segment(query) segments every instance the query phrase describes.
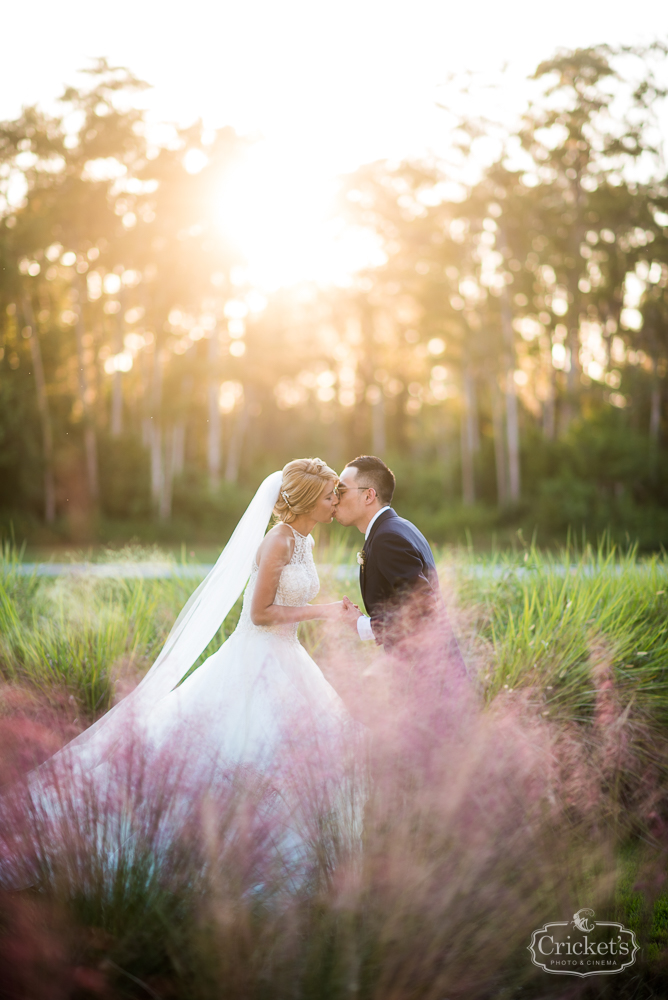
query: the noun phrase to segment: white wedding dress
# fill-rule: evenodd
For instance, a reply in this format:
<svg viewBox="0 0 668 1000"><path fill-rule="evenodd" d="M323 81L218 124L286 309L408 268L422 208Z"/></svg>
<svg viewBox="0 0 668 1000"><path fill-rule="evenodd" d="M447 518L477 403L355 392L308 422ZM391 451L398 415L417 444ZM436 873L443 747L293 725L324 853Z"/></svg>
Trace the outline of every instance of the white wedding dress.
<svg viewBox="0 0 668 1000"><path fill-rule="evenodd" d="M254 558L250 578L244 594L242 611L235 631L195 672L159 702L147 719L147 734L152 750L158 753L177 739L182 747L187 744L192 766L205 770L214 762L225 762L225 766L249 766L264 773L273 766L278 749L288 737L295 738L295 726L301 727L303 739L325 738L355 727L342 701L298 639L298 624L253 625L250 612L258 571ZM305 606L319 593L319 580L312 553L314 540L293 530L294 549L291 559L282 571L274 603L283 606Z"/></svg>
<svg viewBox="0 0 668 1000"><path fill-rule="evenodd" d="M135 691L26 777L27 809L37 833L19 823L4 822L4 828L18 830L3 843L0 873L4 881L10 868L26 873L52 866L50 851L65 841L82 839L109 863L110 873L128 844L140 841L150 827L152 842L170 844L194 822L202 828L203 802L215 811L240 784L262 789L262 812L281 857L308 869L308 856L324 815L336 817L337 838L354 849L360 838L365 791L364 770L365 727L351 717L344 704L298 639L298 624L259 626L252 623L250 610L258 572L255 557L280 487L281 473L274 473L264 481L212 571L186 604L155 663ZM312 553L313 539L294 530L294 552L281 574L274 603L285 606L305 606L319 593L319 580ZM236 630L200 667L181 680L222 624L247 579L242 610ZM37 844L42 861L21 863Z"/></svg>

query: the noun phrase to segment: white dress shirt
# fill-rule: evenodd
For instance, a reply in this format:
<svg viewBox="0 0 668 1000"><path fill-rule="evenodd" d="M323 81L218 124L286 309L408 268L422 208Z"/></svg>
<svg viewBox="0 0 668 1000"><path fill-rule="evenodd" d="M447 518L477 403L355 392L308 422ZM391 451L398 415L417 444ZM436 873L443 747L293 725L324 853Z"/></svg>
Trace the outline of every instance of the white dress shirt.
<svg viewBox="0 0 668 1000"><path fill-rule="evenodd" d="M372 629L370 617L361 614L357 621L357 629L360 639L366 641L375 639ZM389 505L385 505L373 516L368 525L365 532L365 542L368 537L372 527L379 516L386 510L391 509Z"/></svg>

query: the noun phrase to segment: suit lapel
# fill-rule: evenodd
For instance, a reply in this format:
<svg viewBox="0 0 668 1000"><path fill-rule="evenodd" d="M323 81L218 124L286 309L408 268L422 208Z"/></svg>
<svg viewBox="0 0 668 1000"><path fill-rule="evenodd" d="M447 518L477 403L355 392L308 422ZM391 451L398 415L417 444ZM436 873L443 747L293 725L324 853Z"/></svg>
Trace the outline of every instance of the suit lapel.
<svg viewBox="0 0 668 1000"><path fill-rule="evenodd" d="M364 603L369 611L366 595L366 579L367 575L366 566L366 562L369 557L371 549L371 543L378 527L380 523L388 518L397 516L395 511L390 508L382 513L375 521L368 536L365 540L362 551L364 558L363 564L360 567L359 579L360 589Z"/></svg>
<svg viewBox="0 0 668 1000"><path fill-rule="evenodd" d="M380 514L374 523L368 536L365 540L363 551L367 554L371 543L379 525L389 518L393 517L397 517L396 513L391 507L389 509Z"/></svg>
<svg viewBox="0 0 668 1000"><path fill-rule="evenodd" d="M379 524L388 518L397 516L395 511L390 508L382 513L375 521L368 536L365 540L362 551L364 558L363 564L360 568L359 581L363 599L366 601L364 594L365 590L366 565L366 561L370 553L370 546Z"/></svg>

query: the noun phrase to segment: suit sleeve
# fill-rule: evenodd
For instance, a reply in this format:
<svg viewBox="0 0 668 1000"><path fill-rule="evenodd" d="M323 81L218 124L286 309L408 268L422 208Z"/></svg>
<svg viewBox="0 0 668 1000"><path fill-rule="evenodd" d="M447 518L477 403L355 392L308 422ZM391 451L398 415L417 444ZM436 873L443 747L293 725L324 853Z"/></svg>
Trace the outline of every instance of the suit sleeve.
<svg viewBox="0 0 668 1000"><path fill-rule="evenodd" d="M424 566L422 558L412 543L401 535L394 533L387 533L383 538L378 560L378 570L395 593L423 585L431 590L431 585L424 571Z"/></svg>
<svg viewBox="0 0 668 1000"><path fill-rule="evenodd" d="M387 582L389 592L394 596L409 592L422 591L430 597L433 597L433 586L425 572L423 561L419 553L411 542L400 534L389 532L382 536L382 542L377 555L377 570ZM380 609L371 615L371 624L379 642L382 634L383 610Z"/></svg>

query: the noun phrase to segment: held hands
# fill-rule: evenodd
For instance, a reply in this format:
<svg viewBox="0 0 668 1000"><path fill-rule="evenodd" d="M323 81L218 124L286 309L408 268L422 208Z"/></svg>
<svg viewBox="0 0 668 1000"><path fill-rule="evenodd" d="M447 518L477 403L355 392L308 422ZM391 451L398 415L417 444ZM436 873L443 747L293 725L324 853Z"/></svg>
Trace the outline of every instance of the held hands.
<svg viewBox="0 0 668 1000"><path fill-rule="evenodd" d="M339 601L317 606L320 613L319 617L331 622L338 622L342 619L343 607L343 601Z"/></svg>
<svg viewBox="0 0 668 1000"><path fill-rule="evenodd" d="M355 632L357 632L357 621L363 615L357 605L350 601L348 597L344 596L342 603L341 620Z"/></svg>
<svg viewBox="0 0 668 1000"><path fill-rule="evenodd" d="M347 596L341 601L318 606L320 612L320 616L326 620L337 623L343 623L350 627L353 631L357 632L357 620L362 614L358 606L350 601Z"/></svg>

